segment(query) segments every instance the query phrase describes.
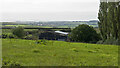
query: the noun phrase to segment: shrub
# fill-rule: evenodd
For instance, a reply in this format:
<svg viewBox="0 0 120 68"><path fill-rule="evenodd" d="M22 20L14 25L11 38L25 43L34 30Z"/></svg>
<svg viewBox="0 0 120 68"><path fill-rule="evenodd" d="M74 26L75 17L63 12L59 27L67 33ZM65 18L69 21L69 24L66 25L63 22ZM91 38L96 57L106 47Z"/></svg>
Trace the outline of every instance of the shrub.
<svg viewBox="0 0 120 68"><path fill-rule="evenodd" d="M104 42L105 41L101 40L96 43L97 44L103 44Z"/></svg>
<svg viewBox="0 0 120 68"><path fill-rule="evenodd" d="M13 30L13 34L19 38L23 38L25 36L25 32L23 27L18 27L14 29Z"/></svg>
<svg viewBox="0 0 120 68"><path fill-rule="evenodd" d="M31 40L32 40L32 35L28 35L24 37L24 39Z"/></svg>
<svg viewBox="0 0 120 68"><path fill-rule="evenodd" d="M105 44L116 45L120 45L120 42L117 38L117 40L114 38L108 38L110 39L102 40L98 41L97 44Z"/></svg>
<svg viewBox="0 0 120 68"><path fill-rule="evenodd" d="M12 34L9 34L9 38L14 38L16 37Z"/></svg>
<svg viewBox="0 0 120 68"><path fill-rule="evenodd" d="M113 44L118 45L120 45L120 40L117 39L116 42L115 40Z"/></svg>
<svg viewBox="0 0 120 68"><path fill-rule="evenodd" d="M81 25L80 25L72 30L71 34L70 35L70 39L71 37L72 41L79 42L83 42L92 43L96 43L99 39L100 41L100 35L98 34L97 33L94 29L94 28L88 25L84 24L83 24Z"/></svg>
<svg viewBox="0 0 120 68"><path fill-rule="evenodd" d="M31 38L33 39L31 40L39 40L39 37L35 35L34 34Z"/></svg>
<svg viewBox="0 0 120 68"><path fill-rule="evenodd" d="M7 33L3 33L2 36L2 38L14 38L16 37L12 34Z"/></svg>
<svg viewBox="0 0 120 68"><path fill-rule="evenodd" d="M9 36L6 34L2 34L2 38L7 38Z"/></svg>
<svg viewBox="0 0 120 68"><path fill-rule="evenodd" d="M46 45L47 43L48 42L44 39L37 41L38 44Z"/></svg>
<svg viewBox="0 0 120 68"><path fill-rule="evenodd" d="M113 38L112 38L105 40L106 41L102 44L106 44L115 45L120 45L120 42L117 38L117 40Z"/></svg>

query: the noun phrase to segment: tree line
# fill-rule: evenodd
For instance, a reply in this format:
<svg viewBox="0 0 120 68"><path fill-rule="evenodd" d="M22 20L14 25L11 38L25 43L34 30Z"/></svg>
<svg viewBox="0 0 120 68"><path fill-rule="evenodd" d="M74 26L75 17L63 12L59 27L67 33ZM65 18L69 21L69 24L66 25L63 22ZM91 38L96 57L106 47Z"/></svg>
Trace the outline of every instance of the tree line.
<svg viewBox="0 0 120 68"><path fill-rule="evenodd" d="M116 2L109 2L105 1L107 2L101 2L100 5L98 16L99 22L98 23L101 34L101 36L104 41L108 39L114 39L120 41L120 1Z"/></svg>

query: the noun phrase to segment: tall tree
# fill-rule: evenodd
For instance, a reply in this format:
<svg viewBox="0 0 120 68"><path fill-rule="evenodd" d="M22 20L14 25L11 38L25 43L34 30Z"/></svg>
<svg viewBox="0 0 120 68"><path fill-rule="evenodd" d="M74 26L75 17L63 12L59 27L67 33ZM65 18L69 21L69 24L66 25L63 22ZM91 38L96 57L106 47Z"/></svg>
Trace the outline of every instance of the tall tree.
<svg viewBox="0 0 120 68"><path fill-rule="evenodd" d="M108 39L113 38L117 40L118 38L120 41L120 1L116 2L109 2L106 0L105 2L101 2L100 5L100 7L98 15L99 22L98 23L101 34L101 35L103 39L104 40Z"/></svg>
<svg viewBox="0 0 120 68"><path fill-rule="evenodd" d="M100 29L101 34L103 39L107 39L107 34L106 31L107 33L107 28L105 27L109 24L107 24L107 20L104 18L107 18L107 14L106 16L107 12L107 2L102 2L101 1L100 8L98 15L99 22L98 22Z"/></svg>
<svg viewBox="0 0 120 68"><path fill-rule="evenodd" d="M118 19L117 17L118 23L118 39L120 42L120 2L119 0L118 7Z"/></svg>

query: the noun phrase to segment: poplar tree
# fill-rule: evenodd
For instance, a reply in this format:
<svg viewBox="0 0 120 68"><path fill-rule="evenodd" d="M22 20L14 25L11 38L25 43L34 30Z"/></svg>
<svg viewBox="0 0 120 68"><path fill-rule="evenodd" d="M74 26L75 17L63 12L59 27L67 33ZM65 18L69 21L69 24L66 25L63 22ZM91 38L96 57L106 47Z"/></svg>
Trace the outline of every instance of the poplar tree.
<svg viewBox="0 0 120 68"><path fill-rule="evenodd" d="M98 15L99 22L98 23L101 34L103 40L110 39L112 38L113 39L119 40L120 42L120 1L118 2L109 2L106 0L106 2L102 2L100 3L100 7Z"/></svg>

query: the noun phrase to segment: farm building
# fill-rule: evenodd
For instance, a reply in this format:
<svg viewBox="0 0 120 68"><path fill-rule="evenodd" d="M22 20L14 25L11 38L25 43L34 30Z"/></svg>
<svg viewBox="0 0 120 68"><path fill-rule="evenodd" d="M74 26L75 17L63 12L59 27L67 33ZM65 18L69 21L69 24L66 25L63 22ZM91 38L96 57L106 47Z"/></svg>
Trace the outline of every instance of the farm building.
<svg viewBox="0 0 120 68"><path fill-rule="evenodd" d="M53 32L49 31L51 32L48 31L43 33L42 32L39 36L39 39L43 39L52 40L64 41L67 40L68 33L60 31L55 31Z"/></svg>

